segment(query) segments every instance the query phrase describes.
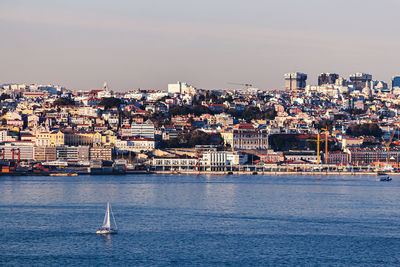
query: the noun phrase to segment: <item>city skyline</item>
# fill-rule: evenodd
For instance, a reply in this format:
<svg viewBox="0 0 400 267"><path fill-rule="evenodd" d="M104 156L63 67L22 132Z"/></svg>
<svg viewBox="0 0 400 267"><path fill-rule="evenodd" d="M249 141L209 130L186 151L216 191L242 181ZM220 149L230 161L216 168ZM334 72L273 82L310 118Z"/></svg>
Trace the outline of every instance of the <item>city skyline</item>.
<svg viewBox="0 0 400 267"><path fill-rule="evenodd" d="M337 1L327 9L327 1L313 1L299 3L295 1L276 2L270 1L254 1L247 3L241 1L189 3L181 1L154 1L150 3L142 1L119 1L111 3L104 1L71 1L54 3L50 1L2 1L0 12L0 33L3 38L2 47L1 83L30 83L59 84L75 90L86 90L100 88L103 81L108 81L112 89L124 91L138 88L149 89L166 89L167 84L178 80L185 81L199 88L219 89L232 87L227 82L250 83L261 89L284 89L283 73L299 71L309 75L308 84L317 84L317 74L324 72L332 72L346 78L356 72L373 73L373 79L388 81L400 72L396 70L399 57L396 52L400 41L397 37L395 10L399 7L399 1L389 0L378 3L371 1Z"/></svg>

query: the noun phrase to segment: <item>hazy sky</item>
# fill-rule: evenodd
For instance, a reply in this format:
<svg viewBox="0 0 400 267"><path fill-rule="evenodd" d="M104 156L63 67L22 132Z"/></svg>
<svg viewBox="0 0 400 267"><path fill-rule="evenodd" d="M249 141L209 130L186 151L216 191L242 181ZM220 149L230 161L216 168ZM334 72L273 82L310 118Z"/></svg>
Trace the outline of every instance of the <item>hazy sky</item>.
<svg viewBox="0 0 400 267"><path fill-rule="evenodd" d="M257 88L283 88L283 73L299 71L309 74L309 82L314 83L319 72L335 72L346 77L353 72L365 72L373 74L374 79L389 81L392 75L400 73L400 16L400 0L242 0L142 0L0 0L0 83L16 82L60 84L72 89L87 89L100 88L105 80L113 90L146 89L161 89L178 80L187 82L199 88L225 88L230 86L226 82L252 82Z"/></svg>

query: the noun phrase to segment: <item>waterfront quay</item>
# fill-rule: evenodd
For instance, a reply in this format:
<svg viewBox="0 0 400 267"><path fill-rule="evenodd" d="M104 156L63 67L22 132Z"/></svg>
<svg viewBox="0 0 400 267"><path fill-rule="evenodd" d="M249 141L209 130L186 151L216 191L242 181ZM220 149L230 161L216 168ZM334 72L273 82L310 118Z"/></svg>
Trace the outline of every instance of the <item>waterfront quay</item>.
<svg viewBox="0 0 400 267"><path fill-rule="evenodd" d="M318 175L372 175L377 174L378 170L370 166L346 166L348 167L321 164L320 166L314 164L302 165L254 165L230 166L195 165L190 166L164 165L146 165L142 164L133 166L129 165L113 164L113 166L97 167L73 167L69 166L35 167L2 167L0 175L7 176L28 176L32 175L51 176L66 176L89 175L115 175L138 174L179 174L212 175L229 175L233 174L238 175L269 175L274 174L278 175L282 174L289 175L313 174ZM391 171L386 171L386 173L395 174L400 174L399 172Z"/></svg>
<svg viewBox="0 0 400 267"><path fill-rule="evenodd" d="M242 175L257 174L261 175L266 174L291 174L295 175L304 174L329 175L337 175L341 174L346 175L374 175L379 171L371 166L345 166L327 165L323 164L319 165L313 164L284 165L264 164L262 165L252 165L234 166L192 165L181 166L173 165L153 165L151 168L151 173L164 174L195 174L216 175L237 174ZM397 174L397 172L387 172L385 173Z"/></svg>

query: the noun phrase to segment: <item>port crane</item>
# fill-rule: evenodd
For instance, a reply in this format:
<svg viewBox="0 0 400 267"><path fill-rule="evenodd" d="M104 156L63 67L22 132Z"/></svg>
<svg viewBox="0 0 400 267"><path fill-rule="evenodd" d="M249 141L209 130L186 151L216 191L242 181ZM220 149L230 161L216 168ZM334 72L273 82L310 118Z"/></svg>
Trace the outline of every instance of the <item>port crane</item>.
<svg viewBox="0 0 400 267"><path fill-rule="evenodd" d="M385 147L387 152L387 157L386 162L387 166L389 164L390 150L390 145L392 144L394 136L396 132L397 131L399 130L399 126L396 126L392 133L392 134L389 140L385 143Z"/></svg>
<svg viewBox="0 0 400 267"><path fill-rule="evenodd" d="M328 138L329 132L327 127L325 128L320 129L324 131L325 131L325 153L324 158L325 164L328 164Z"/></svg>
<svg viewBox="0 0 400 267"><path fill-rule="evenodd" d="M320 132L318 131L317 135L317 139L307 139L307 141L317 142L317 162L318 166L320 163L320 144L321 140L320 136ZM324 161L326 165L328 163L327 159L328 153L328 134L329 136L328 128L322 128L321 130L325 131L325 154Z"/></svg>

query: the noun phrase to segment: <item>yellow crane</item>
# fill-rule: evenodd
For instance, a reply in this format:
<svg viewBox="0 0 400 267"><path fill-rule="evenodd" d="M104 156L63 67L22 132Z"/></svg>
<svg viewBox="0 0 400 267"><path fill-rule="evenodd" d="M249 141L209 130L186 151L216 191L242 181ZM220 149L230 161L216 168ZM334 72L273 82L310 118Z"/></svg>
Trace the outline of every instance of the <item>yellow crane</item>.
<svg viewBox="0 0 400 267"><path fill-rule="evenodd" d="M385 143L385 147L387 152L387 157L386 164L389 164L390 148L390 146L393 141L394 136L396 132L399 128L399 126L396 126L392 133L391 137L388 142Z"/></svg>
<svg viewBox="0 0 400 267"><path fill-rule="evenodd" d="M325 152L324 159L326 165L328 163L327 159L328 161L328 137L329 133L328 128L322 128L321 130L325 131Z"/></svg>
<svg viewBox="0 0 400 267"><path fill-rule="evenodd" d="M318 131L317 135L317 139L316 140L314 139L307 139L307 141L310 141L317 142L317 163L319 166L320 162L320 134Z"/></svg>
<svg viewBox="0 0 400 267"><path fill-rule="evenodd" d="M320 137L320 133L318 130L317 139L307 139L307 141L310 141L317 142L317 163L319 166L320 162L320 144L321 140ZM324 160L325 164L327 164L328 148L328 135L329 133L327 128L322 128L321 130L325 131L325 155Z"/></svg>

